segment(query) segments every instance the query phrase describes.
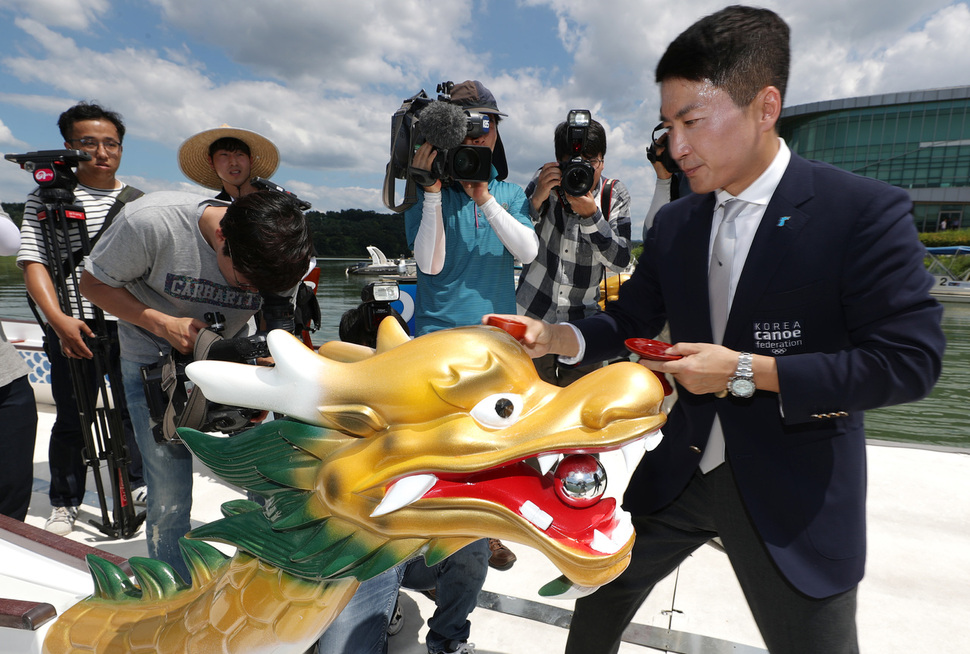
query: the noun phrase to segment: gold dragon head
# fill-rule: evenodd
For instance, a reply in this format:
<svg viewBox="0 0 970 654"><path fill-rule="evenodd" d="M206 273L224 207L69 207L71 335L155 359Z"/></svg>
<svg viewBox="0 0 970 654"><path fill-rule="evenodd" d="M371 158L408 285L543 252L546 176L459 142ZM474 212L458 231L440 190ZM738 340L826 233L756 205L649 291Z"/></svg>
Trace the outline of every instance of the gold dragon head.
<svg viewBox="0 0 970 654"><path fill-rule="evenodd" d="M547 556L576 587L590 589L614 579L628 564L634 536L629 516L608 496L574 503L557 488L556 465L565 458L624 449L636 457L656 445L665 416L659 411L664 394L653 372L628 361L604 367L561 389L541 381L531 360L516 340L499 329L478 326L441 330L410 341L393 319L380 325L377 350L343 343L327 343L316 354L284 331L270 332L268 343L276 364L271 368L221 362L195 362L186 372L211 401L274 411L318 427L313 437L285 437L288 451L274 455L276 462L257 469L264 484L248 484L272 498L265 513L276 516L275 529L282 531L327 519L334 525L366 534L371 547L400 555L423 553L431 564L479 537L496 537L532 546ZM285 486L301 488L302 506L281 519L283 501L272 502L273 486L285 478Z"/></svg>

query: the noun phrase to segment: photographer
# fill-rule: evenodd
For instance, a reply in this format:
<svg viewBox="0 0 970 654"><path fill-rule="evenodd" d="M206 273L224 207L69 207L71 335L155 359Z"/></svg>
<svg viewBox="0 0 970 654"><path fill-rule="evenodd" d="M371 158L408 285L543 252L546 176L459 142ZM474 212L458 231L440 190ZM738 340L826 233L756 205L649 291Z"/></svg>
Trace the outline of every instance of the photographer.
<svg viewBox="0 0 970 654"><path fill-rule="evenodd" d="M418 201L405 212L406 235L418 265L415 325L418 336L440 329L478 324L482 316L503 307L511 313L515 308L514 259L527 263L535 259L538 241L528 216L527 200L521 188L504 180L509 170L498 128L502 114L492 93L479 81L468 80L450 87L450 101L465 111L482 113L489 117L489 129L480 136L464 138L463 144L489 147L493 156L488 182L454 182L444 185L440 179L418 190ZM437 610L429 622L430 630L426 641L430 653L472 651L467 641L471 625L465 617L473 610L489 565L503 571L515 564L516 556L497 539L485 539L472 543L450 557L438 570L415 564L413 572L427 588L436 587ZM438 152L426 141L414 155L411 167L429 172Z"/></svg>
<svg viewBox="0 0 970 654"><path fill-rule="evenodd" d="M539 253L534 261L524 266L516 295L518 313L549 322L567 321L585 317L598 311L599 285L608 268L619 273L630 264L630 195L621 181L602 177L607 146L605 130L599 122L590 119L584 133L577 134L568 121L558 124L554 134L556 161L543 164L526 189L530 212L540 243ZM598 366L575 368L559 364L553 354L534 360L540 377L548 383L565 386ZM576 190L563 183L563 168L569 165L574 154L575 165L583 166L579 179L589 175L587 192L578 196L568 195L565 189Z"/></svg>
<svg viewBox="0 0 970 654"><path fill-rule="evenodd" d="M455 182L443 187L440 179L418 191L418 202L404 213L407 238L416 258L418 291L415 312L416 333L420 335L439 329L478 323L481 317L502 307L515 312L514 259L526 263L534 260L537 250L537 239L527 214L527 200L520 187L504 181L508 173L505 151L497 128L502 114L492 93L478 81L466 81L452 87L450 102L465 110L489 115L491 127L483 136L464 139L466 144L483 145L492 149L492 167L489 182ZM437 152L428 142L414 154L412 168L430 171Z"/></svg>
<svg viewBox="0 0 970 654"><path fill-rule="evenodd" d="M78 272L62 261L48 261L43 227L37 215L45 210L39 190L35 189L26 199L21 230L21 243L16 262L22 268L27 292L45 319L45 347L51 367L51 382L56 414L50 437L49 458L51 481L49 495L52 511L44 529L60 535L71 534L84 495L88 470L84 458L84 433L74 387L75 381L88 389L93 399L97 382L92 352L85 340L95 337L95 315L90 305L77 296L75 284L67 284L70 311L61 306L49 266L62 267L64 279L72 279ZM125 202L140 196L142 192L115 178L122 159L125 128L121 116L96 104L80 102L59 115L58 126L66 148L88 153L91 159L78 162L76 171L77 185L73 190L74 204L84 209L83 227L92 244ZM127 409L123 404L120 409L131 462L128 467L133 499L143 503L146 492L138 449L135 444ZM58 251L75 253L74 262L80 262L84 253L80 226L66 235L58 230ZM106 315L108 336L111 346L108 363L113 379L121 379L117 346L117 322ZM82 379L72 380L70 359L78 360Z"/></svg>
<svg viewBox="0 0 970 654"><path fill-rule="evenodd" d="M252 193L231 204L186 193L162 192L150 194L128 205L90 254L80 283L83 295L121 320L119 331L125 389L149 488L146 524L148 555L172 565L186 580L189 573L179 553L178 539L189 530L192 498L192 455L180 442L155 442L141 375L142 366L153 364L173 349L189 354L201 330L207 327L205 313L223 313L226 337L248 334L251 329L250 320L262 304L261 293L284 294L298 284L310 265L311 238L306 220L296 203L280 193L266 192Z"/></svg>
<svg viewBox="0 0 970 654"><path fill-rule="evenodd" d="M646 242L648 232L658 211L666 204L690 193L689 182L667 149L667 128L661 123L654 130L650 144L647 149L647 158L652 165L657 175L657 180L652 201L645 218L642 233L642 241Z"/></svg>

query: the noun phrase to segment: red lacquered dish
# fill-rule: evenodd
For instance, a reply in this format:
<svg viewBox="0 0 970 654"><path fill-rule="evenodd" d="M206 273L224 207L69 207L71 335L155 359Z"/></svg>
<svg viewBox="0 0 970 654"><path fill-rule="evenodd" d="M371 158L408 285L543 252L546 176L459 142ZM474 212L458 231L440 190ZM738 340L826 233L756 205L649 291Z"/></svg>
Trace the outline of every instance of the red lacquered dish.
<svg viewBox="0 0 970 654"><path fill-rule="evenodd" d="M682 355L672 354L665 354L666 350L670 348L671 344L664 342L650 339L638 338L631 338L624 341L627 349L643 358L656 361L672 361L682 358Z"/></svg>
<svg viewBox="0 0 970 654"><path fill-rule="evenodd" d="M500 318L496 316L490 316L487 321L487 325L497 327L505 331L518 341L525 335L527 328L525 324L516 320Z"/></svg>

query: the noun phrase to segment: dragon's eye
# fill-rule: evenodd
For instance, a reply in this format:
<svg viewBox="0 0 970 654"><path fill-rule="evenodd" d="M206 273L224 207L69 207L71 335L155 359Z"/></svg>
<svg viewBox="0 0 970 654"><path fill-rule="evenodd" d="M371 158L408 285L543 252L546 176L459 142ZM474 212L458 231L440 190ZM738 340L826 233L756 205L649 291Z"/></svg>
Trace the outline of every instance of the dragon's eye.
<svg viewBox="0 0 970 654"><path fill-rule="evenodd" d="M496 394L487 397L482 400L471 410L470 415L483 426L493 428L503 428L515 423L520 415L522 404L522 400L520 396L513 394Z"/></svg>

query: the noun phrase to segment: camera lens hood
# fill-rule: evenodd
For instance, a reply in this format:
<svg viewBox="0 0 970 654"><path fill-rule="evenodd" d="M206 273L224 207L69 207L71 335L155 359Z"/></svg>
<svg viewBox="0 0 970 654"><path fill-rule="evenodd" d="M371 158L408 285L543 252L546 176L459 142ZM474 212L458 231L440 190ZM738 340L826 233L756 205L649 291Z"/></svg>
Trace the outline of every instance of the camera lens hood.
<svg viewBox="0 0 970 654"><path fill-rule="evenodd" d="M560 187L563 193L569 196L576 197L580 197L585 195L592 189L594 180L594 170L591 164L581 157L575 157L570 160L560 164L561 176Z"/></svg>

